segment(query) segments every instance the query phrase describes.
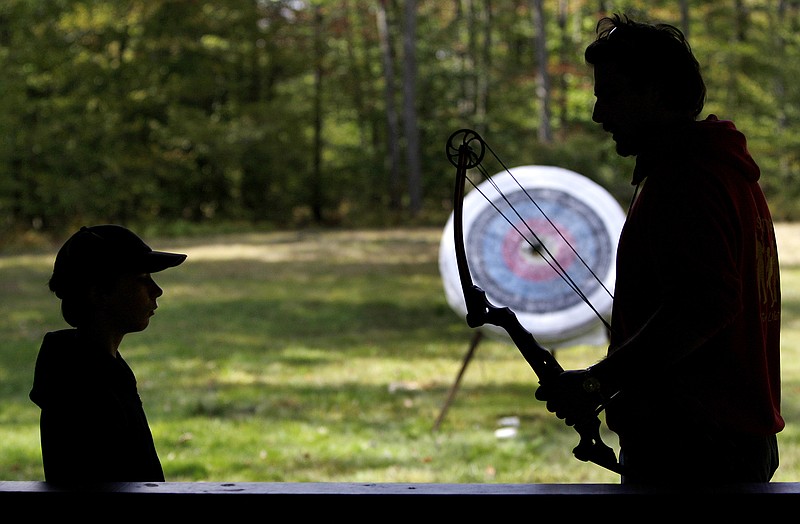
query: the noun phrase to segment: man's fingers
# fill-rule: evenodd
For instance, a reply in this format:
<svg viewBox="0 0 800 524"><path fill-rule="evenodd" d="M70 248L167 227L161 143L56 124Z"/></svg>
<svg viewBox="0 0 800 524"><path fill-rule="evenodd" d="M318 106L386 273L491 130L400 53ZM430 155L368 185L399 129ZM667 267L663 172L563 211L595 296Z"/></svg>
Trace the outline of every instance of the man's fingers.
<svg viewBox="0 0 800 524"><path fill-rule="evenodd" d="M549 393L548 389L544 386L540 385L535 392L535 398L538 400L543 401L547 400L548 394Z"/></svg>

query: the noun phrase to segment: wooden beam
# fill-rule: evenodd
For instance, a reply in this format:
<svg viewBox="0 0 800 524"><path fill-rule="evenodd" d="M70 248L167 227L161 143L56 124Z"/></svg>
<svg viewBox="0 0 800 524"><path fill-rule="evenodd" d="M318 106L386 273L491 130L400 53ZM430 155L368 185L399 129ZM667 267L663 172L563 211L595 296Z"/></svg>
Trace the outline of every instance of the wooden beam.
<svg viewBox="0 0 800 524"><path fill-rule="evenodd" d="M229 520L243 519L245 515L274 516L281 511L283 521L294 515L298 518L319 515L325 518L347 516L349 521L375 521L387 518L422 518L432 515L429 510L446 511L448 518L459 515L473 519L479 515L506 520L514 515L540 513L551 515L594 517L605 515L616 520L625 516L671 518L737 516L748 514L755 506L770 511L800 507L800 483L778 483L723 486L690 486L684 485L647 488L616 484L514 484L356 483L321 482L309 483L259 482L200 482L114 483L66 487L33 481L0 481L0 506L5 514L24 515L102 516L108 507L115 517L156 517L166 512L183 517L207 517L223 515Z"/></svg>

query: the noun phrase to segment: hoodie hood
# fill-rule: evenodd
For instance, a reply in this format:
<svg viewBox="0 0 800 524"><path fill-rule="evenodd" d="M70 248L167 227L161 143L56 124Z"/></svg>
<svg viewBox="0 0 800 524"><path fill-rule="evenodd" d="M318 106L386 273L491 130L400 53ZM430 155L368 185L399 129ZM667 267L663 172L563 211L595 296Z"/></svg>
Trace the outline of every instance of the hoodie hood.
<svg viewBox="0 0 800 524"><path fill-rule="evenodd" d="M81 342L79 332L75 329L66 329L47 333L44 337L36 361L32 388L29 394L29 399L41 408L64 404L78 398L91 398L100 388L108 386L110 380L122 380L126 387L136 389L135 379L127 366L120 365L120 358L116 359L107 353L88 347ZM122 378L117 377L122 373Z"/></svg>
<svg viewBox="0 0 800 524"><path fill-rule="evenodd" d="M722 169L733 174L737 174L750 182L758 181L760 177L760 169L750 154L747 146L746 137L737 129L732 121L719 119L716 115L711 114L705 120L693 122L686 128L672 131L670 135L660 142L657 149L641 153L637 158L637 163L633 175L632 184L637 185L652 171L654 166L672 165L686 162L709 168L714 171Z"/></svg>
<svg viewBox="0 0 800 524"><path fill-rule="evenodd" d="M60 331L47 333L44 338L37 357L34 374L33 385L28 397L41 408L45 408L62 398L69 390L69 370L75 366L69 361L73 352L69 350L75 343L77 334L76 330L64 330Z"/></svg>

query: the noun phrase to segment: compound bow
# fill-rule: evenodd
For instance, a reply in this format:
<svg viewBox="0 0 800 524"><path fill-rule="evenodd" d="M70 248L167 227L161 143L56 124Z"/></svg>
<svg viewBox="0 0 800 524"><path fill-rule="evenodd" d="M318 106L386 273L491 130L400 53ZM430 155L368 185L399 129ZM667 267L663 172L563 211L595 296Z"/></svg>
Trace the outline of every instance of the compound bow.
<svg viewBox="0 0 800 524"><path fill-rule="evenodd" d="M487 323L505 330L539 379L539 383L543 384L555 378L564 371L552 353L540 345L533 335L522 326L516 315L510 308L496 306L487 299L485 291L474 283L469 269L464 242L463 223L463 202L468 169L477 167L483 159L486 145L482 138L474 131L467 129L461 129L450 136L447 146L447 154L450 161L456 168L453 217L455 252L456 261L467 310L466 321L471 328L477 328ZM578 460L591 462L622 475L622 467L619 463L613 450L602 441L600 434L600 421L597 414L590 419L580 421L573 426L580 437L580 442L573 450L574 455Z"/></svg>

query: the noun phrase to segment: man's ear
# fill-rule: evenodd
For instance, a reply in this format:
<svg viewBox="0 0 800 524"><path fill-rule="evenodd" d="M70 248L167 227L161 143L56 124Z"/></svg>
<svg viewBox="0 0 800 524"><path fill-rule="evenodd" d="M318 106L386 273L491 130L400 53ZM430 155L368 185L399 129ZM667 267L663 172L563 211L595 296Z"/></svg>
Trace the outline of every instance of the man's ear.
<svg viewBox="0 0 800 524"><path fill-rule="evenodd" d="M667 94L659 86L653 85L649 85L642 93L643 100L646 106L650 108L650 118L655 122L666 124L670 123L676 120L677 115L673 108L673 102Z"/></svg>
<svg viewBox="0 0 800 524"><path fill-rule="evenodd" d="M97 307L102 305L102 294L100 287L97 283L92 283L87 286L85 295L87 304L92 307Z"/></svg>
<svg viewBox="0 0 800 524"><path fill-rule="evenodd" d="M642 87L642 95L645 100L649 103L651 107L662 107L662 105L665 101L666 98L663 94L661 89L657 85L649 84Z"/></svg>

